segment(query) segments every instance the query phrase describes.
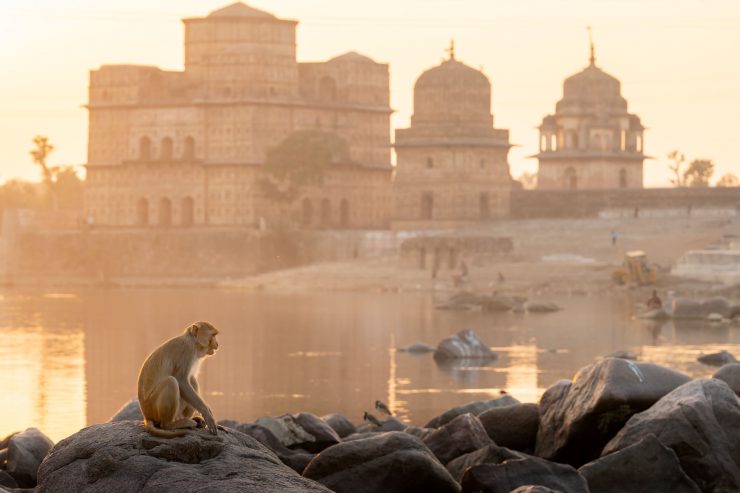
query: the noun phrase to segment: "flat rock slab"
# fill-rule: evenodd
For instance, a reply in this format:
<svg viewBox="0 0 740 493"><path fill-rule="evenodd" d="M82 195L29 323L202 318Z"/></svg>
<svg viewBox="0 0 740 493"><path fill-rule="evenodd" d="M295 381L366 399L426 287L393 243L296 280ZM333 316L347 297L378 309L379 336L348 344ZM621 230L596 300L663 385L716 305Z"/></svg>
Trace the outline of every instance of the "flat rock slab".
<svg viewBox="0 0 740 493"><path fill-rule="evenodd" d="M497 445L525 452L530 452L534 450L539 423L539 405L531 403L526 403L492 408L477 415L489 436Z"/></svg>
<svg viewBox="0 0 740 493"><path fill-rule="evenodd" d="M121 421L88 427L58 443L40 466L38 473L39 485L35 492L76 492L127 493L131 492L164 493L215 492L270 493L330 492L322 485L302 477L286 466L269 450L253 438L234 430L222 429L216 437L203 430L192 431L188 436L170 439L155 438L146 432L141 422Z"/></svg>
<svg viewBox="0 0 740 493"><path fill-rule="evenodd" d="M476 415L493 408L519 404L519 401L510 396L506 395L495 399L484 401L476 401L449 409L442 414L429 421L424 428L437 428L448 423L460 415L468 413Z"/></svg>
<svg viewBox="0 0 740 493"><path fill-rule="evenodd" d="M508 493L522 486L542 486L565 493L590 493L586 481L575 469L570 466L547 461L536 457L526 457L522 459L513 459L500 464L486 463L468 468L463 476L462 485L463 493Z"/></svg>
<svg viewBox="0 0 740 493"><path fill-rule="evenodd" d="M450 422L436 430L424 438L423 442L435 455L443 465L450 461L460 456L487 446L493 443L483 426L477 417L468 413L459 416Z"/></svg>

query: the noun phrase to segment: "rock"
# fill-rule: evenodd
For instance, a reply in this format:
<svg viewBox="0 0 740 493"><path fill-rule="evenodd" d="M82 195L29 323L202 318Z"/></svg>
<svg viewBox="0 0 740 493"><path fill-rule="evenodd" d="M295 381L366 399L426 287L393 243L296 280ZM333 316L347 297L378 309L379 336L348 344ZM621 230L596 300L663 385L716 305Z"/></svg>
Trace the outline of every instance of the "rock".
<svg viewBox="0 0 740 493"><path fill-rule="evenodd" d="M554 312L562 310L563 308L554 303L545 302L543 303L530 302L525 305L526 310L531 313L547 313Z"/></svg>
<svg viewBox="0 0 740 493"><path fill-rule="evenodd" d="M456 293L449 298L446 302L436 305L434 308L446 310L467 310L481 306L482 300L482 296L469 292L464 291Z"/></svg>
<svg viewBox="0 0 740 493"><path fill-rule="evenodd" d="M489 436L497 445L525 452L530 452L534 450L539 422L539 405L531 403L527 403L495 408L486 411L478 415L479 419Z"/></svg>
<svg viewBox="0 0 740 493"><path fill-rule="evenodd" d="M428 344L420 343L415 343L397 349L398 352L406 352L416 354L423 354L433 352L437 349L433 346Z"/></svg>
<svg viewBox="0 0 740 493"><path fill-rule="evenodd" d="M14 478L4 470L0 470L0 487L17 488L18 485Z"/></svg>
<svg viewBox="0 0 740 493"><path fill-rule="evenodd" d="M728 301L724 298L711 298L713 299L706 300L701 303L701 305L703 312L706 316L713 314L718 314L722 319L726 318L730 318L732 314L732 307Z"/></svg>
<svg viewBox="0 0 740 493"><path fill-rule="evenodd" d="M425 438L423 442L439 460L442 464L446 464L450 461L464 454L477 450L493 443L483 426L476 416L468 413L459 416L436 430Z"/></svg>
<svg viewBox="0 0 740 493"><path fill-rule="evenodd" d="M39 469L39 486L36 493L60 493L90 491L125 493L142 492L184 493L205 491L259 493L267 492L328 492L326 487L302 477L279 461L273 453L253 438L237 431L226 428L219 430L217 437L204 430L195 430L184 437L165 439L153 437L147 433L141 424L130 420L90 426L59 442L46 458Z"/></svg>
<svg viewBox="0 0 740 493"><path fill-rule="evenodd" d="M377 436L378 432L368 431L363 432L357 432L347 436L343 438L342 443L357 440L369 438Z"/></svg>
<svg viewBox="0 0 740 493"><path fill-rule="evenodd" d="M341 439L353 433L355 433L356 429L353 423L343 415L334 413L321 417L337 434Z"/></svg>
<svg viewBox="0 0 740 493"><path fill-rule="evenodd" d="M462 330L455 335L447 338L440 342L434 354L434 358L440 360L445 360L462 358L469 359L495 359L498 355L494 352L480 340L472 330Z"/></svg>
<svg viewBox="0 0 740 493"><path fill-rule="evenodd" d="M635 354L627 351L623 351L619 350L621 351L616 351L606 356L607 358L611 357L612 358L616 358L628 360L635 361L639 358Z"/></svg>
<svg viewBox="0 0 740 493"><path fill-rule="evenodd" d="M620 493L626 491L633 493L650 493L661 491L676 493L701 493L697 485L685 474L673 449L666 447L652 434L648 434L638 442L621 450L584 465L578 471L587 481L591 493Z"/></svg>
<svg viewBox="0 0 740 493"><path fill-rule="evenodd" d="M662 308L658 308L651 310L647 311L639 315L639 318L649 320L666 320L672 317Z"/></svg>
<svg viewBox="0 0 740 493"><path fill-rule="evenodd" d="M495 294L491 296L483 298L480 302L480 306L484 311L501 312L516 310L520 309L526 300L522 298L498 294Z"/></svg>
<svg viewBox="0 0 740 493"><path fill-rule="evenodd" d="M436 430L433 428L425 428L414 426L409 426L403 431L416 437L423 441L426 437Z"/></svg>
<svg viewBox="0 0 740 493"><path fill-rule="evenodd" d="M462 485L463 493L483 492L488 493L510 492L521 486L543 486L556 491L571 493L590 493L586 481L575 469L570 466L547 461L541 458L528 456L522 459L512 459L500 464L486 463L468 468L463 476Z"/></svg>
<svg viewBox="0 0 740 493"><path fill-rule="evenodd" d="M701 303L697 301L681 298L677 298L673 300L672 307L673 318L678 319L703 319L705 316L704 310Z"/></svg>
<svg viewBox="0 0 740 493"><path fill-rule="evenodd" d="M718 323L723 322L721 321L725 320L723 316L717 313L710 313L706 318L709 322Z"/></svg>
<svg viewBox="0 0 740 493"><path fill-rule="evenodd" d="M740 304L735 304L730 307L730 313L728 317L728 318L733 319L739 317L740 317Z"/></svg>
<svg viewBox="0 0 740 493"><path fill-rule="evenodd" d="M15 480L21 488L30 488L36 486L37 480L37 471L44 458L52 448L54 444L49 438L36 428L29 428L23 432L13 435L10 439L8 445L8 453L6 470Z"/></svg>
<svg viewBox="0 0 740 493"><path fill-rule="evenodd" d="M554 490L543 486L533 485L524 485L526 486L521 486L512 491L511 493L567 493L565 492L561 492L558 490Z"/></svg>
<svg viewBox="0 0 740 493"><path fill-rule="evenodd" d="M110 419L109 422L113 422L125 420L134 420L143 421L144 419L143 415L140 408L138 400L134 399L123 405Z"/></svg>
<svg viewBox="0 0 740 493"><path fill-rule="evenodd" d="M507 448L498 446L494 443L475 451L465 454L454 459L445 466L456 481L461 482L464 474L467 469L471 467L486 463L500 464L507 460L518 459L522 459L526 457L524 454L513 451Z"/></svg>
<svg viewBox="0 0 740 493"><path fill-rule="evenodd" d="M339 436L328 424L315 415L308 413L300 413L296 415L287 414L277 417L260 417L256 423L269 429L284 446L291 448L301 448L310 452L319 452L325 448L340 442Z"/></svg>
<svg viewBox="0 0 740 493"><path fill-rule="evenodd" d="M227 426L258 440L261 444L265 446L278 456L283 463L301 475L306 466L313 458L315 454L310 453L299 449L297 450L290 449L282 444L274 435L270 430L260 425L249 423L241 423L229 420L218 422L224 426Z"/></svg>
<svg viewBox="0 0 740 493"><path fill-rule="evenodd" d="M429 421L424 428L437 428L448 423L460 415L468 413L476 415L493 408L519 404L519 401L508 395L504 395L495 399L484 401L479 401L471 402L467 404L455 407L446 411L442 414Z"/></svg>
<svg viewBox="0 0 740 493"><path fill-rule="evenodd" d="M617 432L632 415L648 408L662 397L689 380L687 376L670 369L650 363L634 362L616 358L607 358L599 362L581 369L576 375L571 385L566 385L560 382L545 392L540 402L540 422L536 442L535 455L548 459L573 465L577 467L599 457L602 448Z"/></svg>
<svg viewBox="0 0 740 493"><path fill-rule="evenodd" d="M740 400L725 382L715 379L695 379L679 387L661 399L650 408L633 416L612 440L604 448L602 456L614 453L637 443L652 432L663 445L671 448L676 454L683 470L697 485L704 492L740 491Z"/></svg>
<svg viewBox="0 0 740 493"><path fill-rule="evenodd" d="M397 418L393 416L388 416L385 420L381 421L381 426L376 428L372 431L378 432L399 431L403 431L407 428L407 424L403 422Z"/></svg>
<svg viewBox="0 0 740 493"><path fill-rule="evenodd" d="M372 437L344 442L327 449L320 454L309 464L304 472L305 477L318 481L337 493L430 493L459 493L460 487L424 444L417 438L402 432L375 433Z"/></svg>
<svg viewBox="0 0 740 493"><path fill-rule="evenodd" d="M733 363L737 363L736 358L731 354L725 350L715 353L708 354L699 356L696 360L704 364L714 366L722 366L726 364Z"/></svg>
<svg viewBox="0 0 740 493"><path fill-rule="evenodd" d="M740 396L740 363L729 363L722 366L712 377L724 381L736 394Z"/></svg>

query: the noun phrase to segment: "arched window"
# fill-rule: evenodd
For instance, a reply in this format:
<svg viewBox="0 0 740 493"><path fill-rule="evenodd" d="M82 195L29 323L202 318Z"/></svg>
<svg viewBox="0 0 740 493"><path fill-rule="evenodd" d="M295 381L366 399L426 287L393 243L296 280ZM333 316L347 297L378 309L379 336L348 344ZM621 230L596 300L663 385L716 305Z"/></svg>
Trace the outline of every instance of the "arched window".
<svg viewBox="0 0 740 493"><path fill-rule="evenodd" d="M577 177L575 169L572 167L568 167L565 171L563 176L564 188L573 190L577 188Z"/></svg>
<svg viewBox="0 0 740 493"><path fill-rule="evenodd" d="M491 217L490 208L490 195L486 192L482 192L479 197L479 213L480 219L488 219Z"/></svg>
<svg viewBox="0 0 740 493"><path fill-rule="evenodd" d="M313 220L313 206L311 200L308 198L304 198L302 202L302 226L310 226Z"/></svg>
<svg viewBox="0 0 740 493"><path fill-rule="evenodd" d="M570 149L577 149L579 144L578 141L578 135L576 131L574 130L568 130L566 134L566 147Z"/></svg>
<svg viewBox="0 0 740 493"><path fill-rule="evenodd" d="M192 161L195 157L195 139L189 135L185 140L184 143L183 160L188 161Z"/></svg>
<svg viewBox="0 0 740 493"><path fill-rule="evenodd" d="M628 182L627 171L625 168L621 168L619 172L619 184L620 188L627 188L628 186Z"/></svg>
<svg viewBox="0 0 740 493"><path fill-rule="evenodd" d="M329 227L331 223L331 206L330 202L328 198L324 198L321 202L320 208L321 220L321 227Z"/></svg>
<svg viewBox="0 0 740 493"><path fill-rule="evenodd" d="M188 196L182 199L181 206L181 225L185 227L189 227L193 225L194 221L194 199Z"/></svg>
<svg viewBox="0 0 740 493"><path fill-rule="evenodd" d="M172 223L171 219L172 217L172 204L170 198L162 198L159 202L159 219L158 223L160 227L169 227Z"/></svg>
<svg viewBox="0 0 740 493"><path fill-rule="evenodd" d="M421 199L421 219L433 219L433 194L430 192L423 192Z"/></svg>
<svg viewBox="0 0 740 493"><path fill-rule="evenodd" d="M341 227L345 228L349 227L350 223L350 216L349 201L346 199L342 199L340 202L340 223Z"/></svg>
<svg viewBox="0 0 740 493"><path fill-rule="evenodd" d="M166 137L162 140L161 147L160 156L160 160L164 161L168 161L172 160L173 154L173 141L170 137Z"/></svg>
<svg viewBox="0 0 740 493"><path fill-rule="evenodd" d="M149 210L148 202L146 198L140 198L137 202L137 225L142 226L147 226L149 222Z"/></svg>
<svg viewBox="0 0 740 493"><path fill-rule="evenodd" d="M140 138L139 145L139 161L147 162L151 160L151 140L145 136Z"/></svg>
<svg viewBox="0 0 740 493"><path fill-rule="evenodd" d="M329 102L336 100L336 83L334 79L328 76L325 76L320 79L319 84L319 100Z"/></svg>

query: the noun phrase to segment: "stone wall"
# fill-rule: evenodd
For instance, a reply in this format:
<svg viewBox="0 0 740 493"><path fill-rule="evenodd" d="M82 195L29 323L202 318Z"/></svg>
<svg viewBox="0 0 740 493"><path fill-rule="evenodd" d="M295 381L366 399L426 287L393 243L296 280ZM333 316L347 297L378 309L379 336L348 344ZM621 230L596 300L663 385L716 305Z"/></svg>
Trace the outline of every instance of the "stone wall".
<svg viewBox="0 0 740 493"><path fill-rule="evenodd" d="M735 210L740 200L740 186L729 188L661 188L632 190L511 190L511 217L515 219L541 218L598 217L605 212L617 210L631 210L634 217L635 208L638 215L658 216L657 212L663 210L667 212L679 210L685 211L687 215L691 213L701 213L701 210L715 209Z"/></svg>

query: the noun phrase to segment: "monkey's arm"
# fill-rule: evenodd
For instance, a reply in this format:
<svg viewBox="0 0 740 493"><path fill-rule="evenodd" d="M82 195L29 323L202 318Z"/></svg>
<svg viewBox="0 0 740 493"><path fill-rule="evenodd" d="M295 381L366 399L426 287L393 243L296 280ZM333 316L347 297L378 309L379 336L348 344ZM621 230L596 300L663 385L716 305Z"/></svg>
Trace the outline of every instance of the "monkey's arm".
<svg viewBox="0 0 740 493"><path fill-rule="evenodd" d="M208 430L213 434L217 433L217 428L215 420L211 410L198 394L198 392L193 388L189 382L178 379L179 387L181 396L190 406L198 411L203 417L206 423Z"/></svg>

